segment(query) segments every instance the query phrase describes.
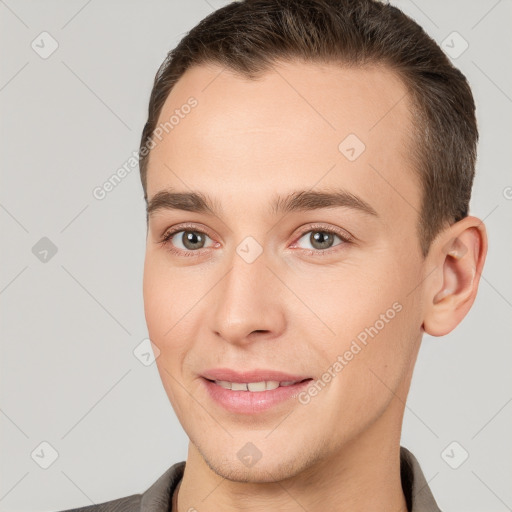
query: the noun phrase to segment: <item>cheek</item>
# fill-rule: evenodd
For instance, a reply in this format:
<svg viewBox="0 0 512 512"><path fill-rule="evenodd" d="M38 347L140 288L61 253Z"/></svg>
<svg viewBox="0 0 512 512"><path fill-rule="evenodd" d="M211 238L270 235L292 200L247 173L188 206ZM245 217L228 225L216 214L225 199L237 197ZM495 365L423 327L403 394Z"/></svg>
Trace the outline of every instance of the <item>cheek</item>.
<svg viewBox="0 0 512 512"><path fill-rule="evenodd" d="M144 265L143 287L144 309L146 323L150 339L160 349L160 355L157 359L157 363L164 361L166 368L175 372L185 350L184 342L179 340L187 339L182 331L186 322L180 321L185 317L190 305L192 292L188 291L191 287L183 287L177 273L162 263L162 258L156 255L147 254ZM169 380L170 376L162 373L162 377Z"/></svg>
<svg viewBox="0 0 512 512"><path fill-rule="evenodd" d="M185 316L189 302L182 292L176 274L162 263L162 258L152 255L146 255L144 267L143 287L144 309L149 338L158 347L159 353L155 361L166 394L177 416L181 422L186 412L183 406L187 401L182 386L183 379L182 368L187 349L185 341L187 339L182 327L187 323L179 320Z"/></svg>
<svg viewBox="0 0 512 512"><path fill-rule="evenodd" d="M187 300L187 290L191 288L183 287L181 281L181 276L167 264L164 255L147 250L144 264L143 287L144 308L148 329L151 331L159 338L169 331Z"/></svg>
<svg viewBox="0 0 512 512"><path fill-rule="evenodd" d="M349 340L356 335L379 320L380 315L386 313L400 297L401 293L392 282L386 282L374 268L372 274L359 266L323 268L319 271L305 273L299 277L294 278L294 283L289 285L304 301L305 305L318 320L318 325L325 327L329 347L338 345L338 341ZM390 310L388 317L395 317L395 310ZM388 273L383 271L384 276Z"/></svg>
<svg viewBox="0 0 512 512"><path fill-rule="evenodd" d="M342 357L344 379L338 379L338 385L342 385L345 380L367 382L370 389L379 377L394 388L405 373L421 325L419 310L415 294L411 294L410 277L399 269L396 264L386 266L376 261L365 268L360 267L323 269L306 279L296 280L292 287L300 297L306 297L308 306L318 319L311 320L311 315L304 327L317 347L326 370ZM311 325L320 325L322 337L315 337ZM386 391L385 385L377 384Z"/></svg>

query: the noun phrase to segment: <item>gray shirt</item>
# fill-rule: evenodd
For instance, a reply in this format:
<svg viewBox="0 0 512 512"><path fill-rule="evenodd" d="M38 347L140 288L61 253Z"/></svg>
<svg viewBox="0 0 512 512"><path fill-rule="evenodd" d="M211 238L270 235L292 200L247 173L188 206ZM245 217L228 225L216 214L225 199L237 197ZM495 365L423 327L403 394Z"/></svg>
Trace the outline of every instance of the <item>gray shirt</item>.
<svg viewBox="0 0 512 512"><path fill-rule="evenodd" d="M172 512L172 495L183 475L186 462L182 461L171 466L145 491L141 494L136 494L102 503L79 508L65 510L59 512ZM441 512L434 498L417 460L409 450L400 446L400 460L401 482L409 512Z"/></svg>

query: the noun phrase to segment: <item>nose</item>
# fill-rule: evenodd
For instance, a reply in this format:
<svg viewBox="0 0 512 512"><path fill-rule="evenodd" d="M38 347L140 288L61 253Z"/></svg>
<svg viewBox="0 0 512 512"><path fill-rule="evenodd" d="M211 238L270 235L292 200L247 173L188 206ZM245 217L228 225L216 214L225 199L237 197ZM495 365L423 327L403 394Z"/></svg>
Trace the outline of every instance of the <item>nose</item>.
<svg viewBox="0 0 512 512"><path fill-rule="evenodd" d="M232 267L217 286L213 297L214 305L213 309L212 328L217 336L232 344L247 345L258 339L270 339L280 336L285 328L286 321L284 303L290 298L286 296L286 288L280 280L275 275L276 271L269 268L267 260L263 254L254 261L250 263L237 255L233 259Z"/></svg>

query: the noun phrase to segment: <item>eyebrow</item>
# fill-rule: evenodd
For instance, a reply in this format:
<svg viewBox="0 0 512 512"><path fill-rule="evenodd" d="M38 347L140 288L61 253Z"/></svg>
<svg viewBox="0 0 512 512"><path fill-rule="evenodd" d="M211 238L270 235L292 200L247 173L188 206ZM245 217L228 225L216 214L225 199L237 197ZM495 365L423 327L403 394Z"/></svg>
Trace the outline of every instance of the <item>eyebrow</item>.
<svg viewBox="0 0 512 512"><path fill-rule="evenodd" d="M376 210L368 203L356 195L342 189L317 191L307 190L296 190L285 196L274 195L269 210L271 215L286 214L292 212L315 210L325 208L341 207L348 208L378 217ZM169 188L158 192L147 202L147 219L158 211L169 210L180 210L205 214L222 218L223 211L219 203L206 194L199 192L176 192Z"/></svg>

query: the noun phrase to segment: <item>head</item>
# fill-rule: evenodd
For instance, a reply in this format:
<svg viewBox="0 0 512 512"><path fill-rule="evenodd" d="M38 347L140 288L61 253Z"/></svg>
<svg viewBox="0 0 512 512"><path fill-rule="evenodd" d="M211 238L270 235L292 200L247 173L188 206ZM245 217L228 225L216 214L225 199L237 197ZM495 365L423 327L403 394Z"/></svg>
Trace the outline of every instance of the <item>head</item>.
<svg viewBox="0 0 512 512"><path fill-rule="evenodd" d="M151 341L160 349L157 364L165 390L190 440L212 470L232 480L270 481L299 473L351 446L351 442L365 435L377 439L389 434L398 443L405 399L423 332L438 336L449 333L464 317L474 301L486 251L485 228L479 220L468 215L478 136L473 98L467 81L424 30L394 6L368 0L248 0L227 5L201 21L169 54L156 74L140 148L141 179L148 208L148 229L144 279L145 312ZM205 377L214 368L275 370L312 379L295 397L258 414L230 412L211 399ZM244 465L238 451L250 441L262 455L255 466Z"/></svg>

